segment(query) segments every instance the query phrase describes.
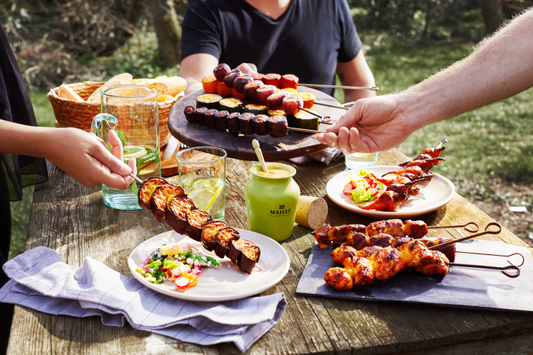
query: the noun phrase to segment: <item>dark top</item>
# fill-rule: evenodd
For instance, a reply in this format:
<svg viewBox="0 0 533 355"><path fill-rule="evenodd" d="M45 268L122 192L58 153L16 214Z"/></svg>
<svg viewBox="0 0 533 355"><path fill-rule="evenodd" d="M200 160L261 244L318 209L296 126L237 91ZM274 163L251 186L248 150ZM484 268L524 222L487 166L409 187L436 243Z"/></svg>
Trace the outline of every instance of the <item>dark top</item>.
<svg viewBox="0 0 533 355"><path fill-rule="evenodd" d="M2 256L7 259L10 237L10 208L9 201L21 200L22 196L22 188L27 186L46 181L48 178L45 160L32 157L7 154L0 152L0 265L2 261ZM37 125L24 81L5 33L0 23L0 119L28 125Z"/></svg>
<svg viewBox="0 0 533 355"><path fill-rule="evenodd" d="M315 84L335 84L335 75L337 62L347 62L355 58L361 48L361 42L356 31L347 2L343 0L292 0L284 14L275 20L259 11L244 0L190 0L182 24L182 59L193 54L208 53L218 58L220 63L227 63L232 69L244 62L254 63L260 73L296 74L302 83ZM322 90L332 96L333 89Z"/></svg>

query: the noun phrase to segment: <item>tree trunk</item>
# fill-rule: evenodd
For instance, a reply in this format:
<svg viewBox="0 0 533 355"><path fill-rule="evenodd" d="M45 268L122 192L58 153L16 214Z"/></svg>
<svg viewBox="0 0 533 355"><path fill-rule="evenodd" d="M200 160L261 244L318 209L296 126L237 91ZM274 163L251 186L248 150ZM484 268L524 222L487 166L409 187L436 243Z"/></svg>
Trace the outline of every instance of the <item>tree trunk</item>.
<svg viewBox="0 0 533 355"><path fill-rule="evenodd" d="M156 34L158 42L159 54L163 67L172 67L178 64L180 59L181 28L180 28L174 6L173 0L152 0L150 5L154 21Z"/></svg>
<svg viewBox="0 0 533 355"><path fill-rule="evenodd" d="M491 33L497 30L502 23L504 19L503 14L503 9L502 5L501 0L484 0L480 1L480 6L481 6L487 33Z"/></svg>
<svg viewBox="0 0 533 355"><path fill-rule="evenodd" d="M133 36L136 26L138 20L141 14L147 6L146 0L131 0L128 6L124 15L124 19L126 20L126 24L118 28L116 36L118 45L116 47L122 46L127 40Z"/></svg>

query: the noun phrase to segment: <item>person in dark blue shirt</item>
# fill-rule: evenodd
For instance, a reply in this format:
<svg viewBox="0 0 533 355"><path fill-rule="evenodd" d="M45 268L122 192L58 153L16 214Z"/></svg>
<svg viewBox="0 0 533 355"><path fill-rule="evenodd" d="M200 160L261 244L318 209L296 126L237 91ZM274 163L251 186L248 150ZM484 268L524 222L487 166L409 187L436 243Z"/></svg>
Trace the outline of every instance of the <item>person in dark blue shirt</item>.
<svg viewBox="0 0 533 355"><path fill-rule="evenodd" d="M375 86L374 77L366 62L347 2L342 0L190 0L182 23L181 64L179 75L188 81L187 93L201 89L201 81L204 76L212 75L213 69L220 63L226 63L232 68L239 68L245 73L257 72L264 73L293 74L299 77L300 82L311 84L335 84L335 75L338 74L342 84L350 86ZM375 92L367 90L346 90L345 101L354 101L360 98L374 96ZM333 89L320 89L328 94L333 95Z"/></svg>

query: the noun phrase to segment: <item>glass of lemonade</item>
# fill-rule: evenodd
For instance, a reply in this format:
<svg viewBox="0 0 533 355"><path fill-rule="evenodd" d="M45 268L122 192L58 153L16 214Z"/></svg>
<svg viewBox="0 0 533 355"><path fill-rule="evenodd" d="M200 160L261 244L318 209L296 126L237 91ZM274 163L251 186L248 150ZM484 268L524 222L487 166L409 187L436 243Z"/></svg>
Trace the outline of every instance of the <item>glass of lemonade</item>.
<svg viewBox="0 0 533 355"><path fill-rule="evenodd" d="M202 146L186 149L178 152L176 156L181 186L183 187L188 195L195 203L199 209L207 212L212 216L214 220L224 220L225 214L225 190L226 160L227 154L225 150L220 148L214 147Z"/></svg>
<svg viewBox="0 0 533 355"><path fill-rule="evenodd" d="M101 107L102 113L93 118L92 129L93 133L104 140L109 146L108 135L109 130L115 130L124 143L124 162L128 162L132 158L136 159L138 177L143 181L149 177L161 175L159 125L157 91L143 86L135 85L118 85L101 88ZM135 180L126 190L117 189L103 184L103 200L106 205L113 208L123 210L134 210L141 209L138 203L138 184Z"/></svg>

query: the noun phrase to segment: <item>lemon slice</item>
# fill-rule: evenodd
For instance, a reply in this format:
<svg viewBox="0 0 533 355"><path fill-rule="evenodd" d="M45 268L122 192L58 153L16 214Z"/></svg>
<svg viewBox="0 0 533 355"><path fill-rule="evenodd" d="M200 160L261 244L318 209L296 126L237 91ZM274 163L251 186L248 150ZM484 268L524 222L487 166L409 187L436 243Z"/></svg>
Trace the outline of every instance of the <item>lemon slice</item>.
<svg viewBox="0 0 533 355"><path fill-rule="evenodd" d="M216 200L221 194L223 187L222 180L215 178L209 178L196 181L193 185L195 189L191 191L188 195L195 203L199 209L205 211L209 213L210 208Z"/></svg>
<svg viewBox="0 0 533 355"><path fill-rule="evenodd" d="M138 158L143 156L147 154L146 148L134 146L129 146L124 148L124 159Z"/></svg>
<svg viewBox="0 0 533 355"><path fill-rule="evenodd" d="M204 179L198 180L194 182L193 187L196 189L212 189L217 187L221 185L221 180L218 178L208 178Z"/></svg>

